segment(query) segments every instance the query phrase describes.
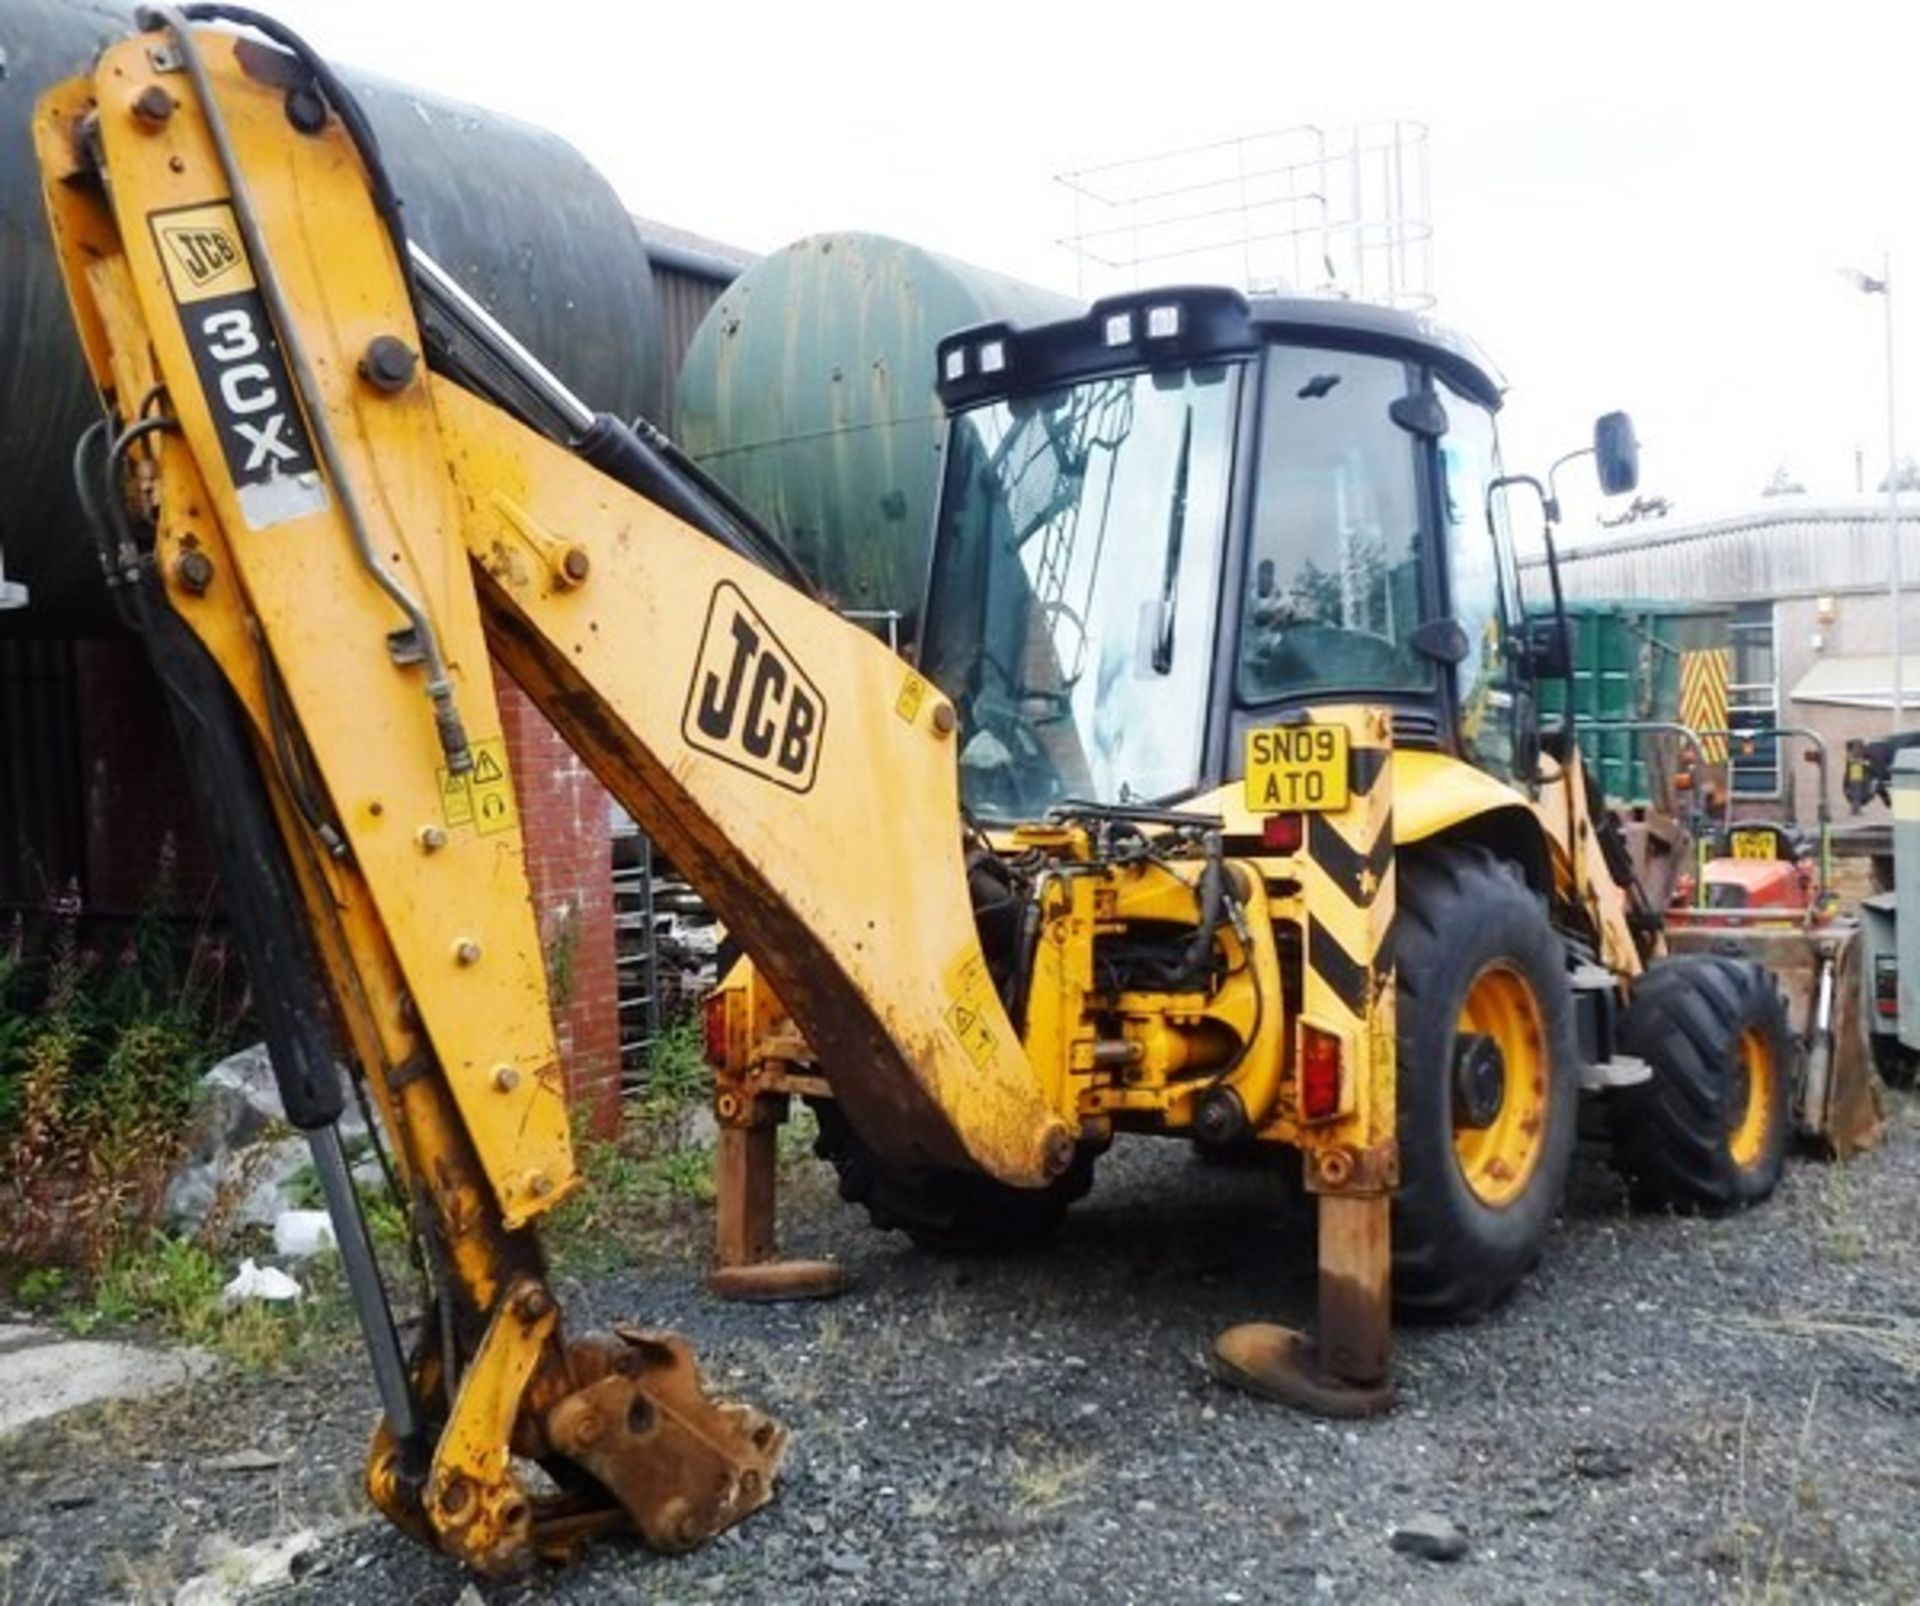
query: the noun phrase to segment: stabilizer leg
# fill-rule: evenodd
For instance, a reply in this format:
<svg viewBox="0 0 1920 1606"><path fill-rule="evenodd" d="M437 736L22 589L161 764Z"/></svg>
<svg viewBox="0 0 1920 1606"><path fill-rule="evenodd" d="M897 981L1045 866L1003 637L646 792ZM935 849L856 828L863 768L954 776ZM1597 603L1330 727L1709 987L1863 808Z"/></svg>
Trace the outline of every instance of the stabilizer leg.
<svg viewBox="0 0 1920 1606"><path fill-rule="evenodd" d="M715 1101L720 1124L716 1153L716 1224L715 1269L707 1281L708 1292L719 1298L750 1303L831 1298L845 1290L846 1269L835 1261L812 1259L777 1259L778 1128L786 1115L786 1095L722 1093Z"/></svg>
<svg viewBox="0 0 1920 1606"><path fill-rule="evenodd" d="M1319 1200L1318 1338L1277 1324L1251 1323L1228 1328L1215 1340L1211 1368L1220 1380L1260 1396L1325 1416L1352 1418L1379 1415L1391 1408L1395 1397L1391 1374L1390 1198L1384 1194L1358 1196L1324 1195Z"/></svg>

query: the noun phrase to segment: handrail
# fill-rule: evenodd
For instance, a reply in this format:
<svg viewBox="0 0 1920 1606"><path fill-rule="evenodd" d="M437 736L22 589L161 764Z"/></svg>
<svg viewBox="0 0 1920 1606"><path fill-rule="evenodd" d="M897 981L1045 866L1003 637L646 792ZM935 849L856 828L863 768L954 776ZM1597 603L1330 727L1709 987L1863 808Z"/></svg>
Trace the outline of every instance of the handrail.
<svg viewBox="0 0 1920 1606"><path fill-rule="evenodd" d="M1827 743L1818 732L1806 727L1777 725L1748 729L1695 727L1673 720L1602 721L1575 716L1576 731L1665 734L1682 738L1692 750L1682 755L1689 766L1704 758L1708 739L1736 739L1749 744L1757 738L1801 738L1809 743L1819 772L1816 805L1817 845L1815 906L1823 904L1830 894L1832 879L1832 812L1828 795L1829 763ZM1695 828L1696 847L1695 908L1707 910L1704 870L1707 861L1708 833ZM1734 791L1729 777L1720 829L1730 832L1734 827ZM1795 823L1790 786L1787 792L1788 824ZM1697 809L1690 814L1690 825L1699 820L1704 811ZM1716 910L1716 916L1735 915L1736 911ZM1731 769L1731 753L1726 761Z"/></svg>

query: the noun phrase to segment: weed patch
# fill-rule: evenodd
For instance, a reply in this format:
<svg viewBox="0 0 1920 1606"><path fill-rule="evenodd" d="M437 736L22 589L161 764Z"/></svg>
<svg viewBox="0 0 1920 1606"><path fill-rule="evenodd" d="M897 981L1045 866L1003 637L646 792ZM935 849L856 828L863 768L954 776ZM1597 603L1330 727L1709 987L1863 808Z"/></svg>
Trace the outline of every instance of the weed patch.
<svg viewBox="0 0 1920 1606"><path fill-rule="evenodd" d="M138 1243L121 1245L92 1278L51 1267L21 1278L14 1295L79 1337L111 1330L145 1331L173 1341L210 1349L247 1372L289 1371L347 1339L354 1331L351 1307L337 1260L325 1255L302 1263L297 1272L305 1291L301 1299L280 1304L251 1300L229 1305L222 1295L234 1266L195 1240L154 1233Z"/></svg>
<svg viewBox="0 0 1920 1606"><path fill-rule="evenodd" d="M161 870L139 918L121 940L103 945L88 939L79 896L69 889L31 922L21 915L0 931L0 1255L28 1267L62 1263L99 1270L119 1246L148 1232L157 1216L162 1189L178 1153L200 1077L229 1044L246 1005L222 946L205 931L185 942L171 914L171 853L163 853Z"/></svg>
<svg viewBox="0 0 1920 1606"><path fill-rule="evenodd" d="M612 1271L654 1251L665 1232L685 1226L692 1210L712 1203L714 1159L710 1140L693 1132L711 1094L710 1073L702 1058L697 1024L686 1021L664 1031L654 1044L637 1094L627 1099L619 1135L610 1141L577 1136L576 1153L583 1179L581 1188L543 1224L543 1236L556 1269L575 1275L594 1275Z"/></svg>

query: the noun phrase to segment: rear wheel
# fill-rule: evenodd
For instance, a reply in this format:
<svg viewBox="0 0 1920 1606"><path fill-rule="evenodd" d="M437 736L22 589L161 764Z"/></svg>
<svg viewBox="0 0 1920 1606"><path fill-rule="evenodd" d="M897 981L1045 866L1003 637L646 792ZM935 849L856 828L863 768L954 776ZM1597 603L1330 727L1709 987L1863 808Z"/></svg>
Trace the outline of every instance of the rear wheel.
<svg viewBox="0 0 1920 1606"><path fill-rule="evenodd" d="M1398 1128L1402 1174L1393 1214L1394 1290L1402 1314L1437 1320L1471 1319L1505 1297L1537 1260L1559 1207L1571 1162L1576 1123L1575 1050L1564 949L1540 900L1515 867L1481 848L1455 847L1405 855L1400 862L1398 942Z"/></svg>
<svg viewBox="0 0 1920 1606"><path fill-rule="evenodd" d="M814 1153L834 1166L842 1199L864 1207L875 1228L904 1231L918 1247L941 1253L971 1253L1031 1247L1050 1241L1057 1233L1071 1204L1087 1193L1093 1181L1094 1150L1081 1148L1064 1174L1038 1189L1014 1188L982 1174L939 1171L910 1172L888 1165L860 1138L836 1103L824 1100L811 1103L819 1126Z"/></svg>
<svg viewBox="0 0 1920 1606"><path fill-rule="evenodd" d="M1699 954L1666 959L1650 968L1637 987L1622 1030L1625 1050L1649 1062L1653 1079L1615 1094L1612 1125L1614 1159L1638 1204L1720 1212L1755 1204L1773 1192L1783 1170L1790 1125L1790 1071L1793 1050L1785 1014L1770 976L1758 965L1729 957Z"/></svg>

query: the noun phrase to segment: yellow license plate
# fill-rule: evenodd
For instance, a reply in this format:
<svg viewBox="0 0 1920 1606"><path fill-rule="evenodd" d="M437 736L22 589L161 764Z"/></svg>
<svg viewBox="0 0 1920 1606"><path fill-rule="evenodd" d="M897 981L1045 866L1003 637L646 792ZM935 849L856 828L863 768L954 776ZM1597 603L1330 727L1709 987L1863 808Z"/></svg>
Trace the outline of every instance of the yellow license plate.
<svg viewBox="0 0 1920 1606"><path fill-rule="evenodd" d="M1250 730L1246 736L1245 793L1248 809L1255 813L1340 810L1349 802L1349 731L1342 725L1301 725Z"/></svg>
<svg viewBox="0 0 1920 1606"><path fill-rule="evenodd" d="M1774 835L1766 831L1734 831L1731 836L1731 853L1735 859L1749 859L1770 860L1776 857Z"/></svg>

